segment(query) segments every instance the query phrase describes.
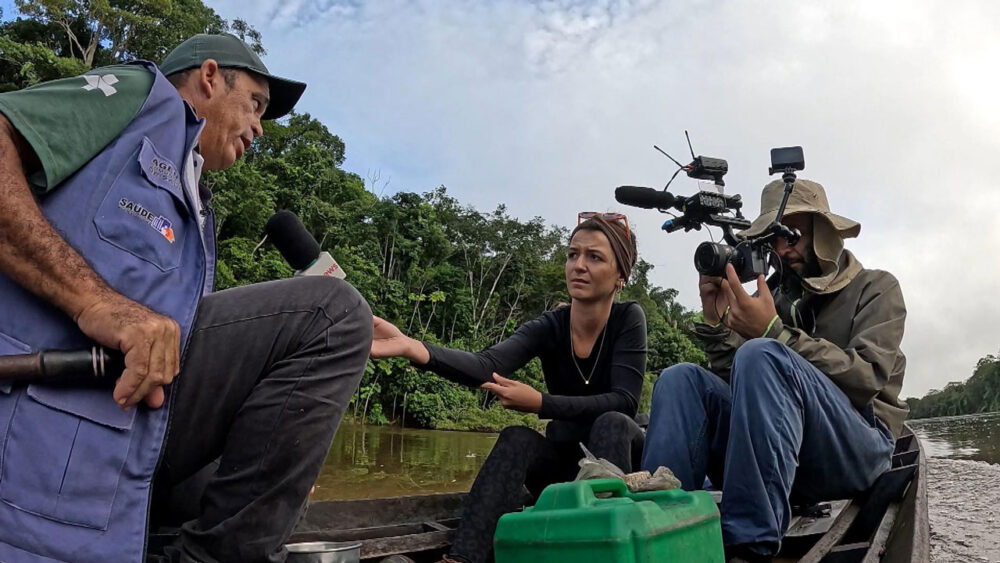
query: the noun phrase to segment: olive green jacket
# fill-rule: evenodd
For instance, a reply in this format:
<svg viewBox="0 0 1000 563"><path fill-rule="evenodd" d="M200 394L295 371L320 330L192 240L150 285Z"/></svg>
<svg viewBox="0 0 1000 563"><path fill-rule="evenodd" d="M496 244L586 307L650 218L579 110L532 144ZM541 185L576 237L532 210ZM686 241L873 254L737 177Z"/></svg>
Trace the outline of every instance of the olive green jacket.
<svg viewBox="0 0 1000 563"><path fill-rule="evenodd" d="M825 293L817 293L805 282L790 290L779 286L771 289L779 317L765 336L781 341L829 377L846 395L858 410L865 410L871 403L875 414L898 439L909 408L899 397L905 370L905 358L900 348L906 314L904 301L897 279L886 271L864 269L848 250L842 250L838 270L851 278L847 284L834 284L838 289ZM711 370L727 381L735 351L746 340L723 325L696 323L694 332L704 341Z"/></svg>

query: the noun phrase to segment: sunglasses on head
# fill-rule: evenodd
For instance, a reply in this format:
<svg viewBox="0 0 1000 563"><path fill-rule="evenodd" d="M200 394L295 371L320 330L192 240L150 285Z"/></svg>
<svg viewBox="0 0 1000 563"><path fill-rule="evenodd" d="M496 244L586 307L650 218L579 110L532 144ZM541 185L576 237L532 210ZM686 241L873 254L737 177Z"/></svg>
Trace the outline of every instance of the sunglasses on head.
<svg viewBox="0 0 1000 563"><path fill-rule="evenodd" d="M629 239L631 234L627 216L623 214L619 213L582 212L578 213L578 225L587 220L599 217L601 219L607 222L620 222L625 226L627 236Z"/></svg>

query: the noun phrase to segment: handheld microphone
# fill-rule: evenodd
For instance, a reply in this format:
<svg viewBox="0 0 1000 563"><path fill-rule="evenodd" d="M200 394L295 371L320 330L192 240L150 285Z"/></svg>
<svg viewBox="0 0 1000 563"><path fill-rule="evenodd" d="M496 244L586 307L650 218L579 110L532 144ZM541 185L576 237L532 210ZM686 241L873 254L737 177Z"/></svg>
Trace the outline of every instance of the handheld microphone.
<svg viewBox="0 0 1000 563"><path fill-rule="evenodd" d="M120 352L107 350L96 345L88 350L59 350L45 351L34 354L0 356L0 381L15 382L104 383L112 384L121 374L124 369L124 357Z"/></svg>
<svg viewBox="0 0 1000 563"><path fill-rule="evenodd" d="M620 186L615 191L615 199L620 203L631 206L648 209L666 209L672 207L679 209L684 205L684 198L677 197L667 192L646 187L632 186Z"/></svg>
<svg viewBox="0 0 1000 563"><path fill-rule="evenodd" d="M327 276L343 279L347 276L339 265L328 252L322 251L318 242L308 231L296 215L289 210L283 210L274 214L268 221L265 228L265 233L291 267L295 269L295 276Z"/></svg>

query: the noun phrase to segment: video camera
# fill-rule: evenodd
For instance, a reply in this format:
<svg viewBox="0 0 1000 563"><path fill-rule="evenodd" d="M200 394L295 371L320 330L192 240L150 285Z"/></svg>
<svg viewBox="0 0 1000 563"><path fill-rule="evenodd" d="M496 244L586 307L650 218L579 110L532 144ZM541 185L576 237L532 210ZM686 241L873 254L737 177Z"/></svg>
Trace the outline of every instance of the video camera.
<svg viewBox="0 0 1000 563"><path fill-rule="evenodd" d="M727 195L723 193L724 185L723 177L728 171L728 162L723 159L695 155L688 136L688 144L692 157L690 165L682 165L657 146L653 147L672 160L679 167L662 190L635 186L619 186L615 192L616 200L622 204L669 213L671 209L681 211L680 215L666 221L661 227L665 232L700 230L703 225L721 227L726 244L705 241L697 247L694 256L695 267L702 275L718 277L725 276L725 265L732 263L741 282L745 283L767 273L769 266L768 257L773 252L772 241L778 237L785 238L788 244L794 245L800 237L800 233L783 225L781 219L796 178L796 171L803 170L805 165L802 148L798 146L771 149L771 163L769 174L782 173L785 191L775 219L762 233L753 237L738 238L733 229L746 230L752 223L742 215L742 199L739 194ZM713 181L717 191L703 190L689 197L677 197L666 190L680 171L684 171L691 178Z"/></svg>

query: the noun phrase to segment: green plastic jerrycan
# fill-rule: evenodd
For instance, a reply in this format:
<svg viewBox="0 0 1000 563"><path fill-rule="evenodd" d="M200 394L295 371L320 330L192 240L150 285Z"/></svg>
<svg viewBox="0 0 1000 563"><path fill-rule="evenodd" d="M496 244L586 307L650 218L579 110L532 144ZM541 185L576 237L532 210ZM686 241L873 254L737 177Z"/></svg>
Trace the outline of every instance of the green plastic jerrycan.
<svg viewBox="0 0 1000 563"><path fill-rule="evenodd" d="M630 493L623 481L615 478L553 484L543 491L534 507L528 507L523 512L506 514L499 519L494 541L496 563L616 562L627 563L725 563L719 512L711 494L706 491L687 492L679 490ZM598 498L599 493L611 493L607 498Z"/></svg>

